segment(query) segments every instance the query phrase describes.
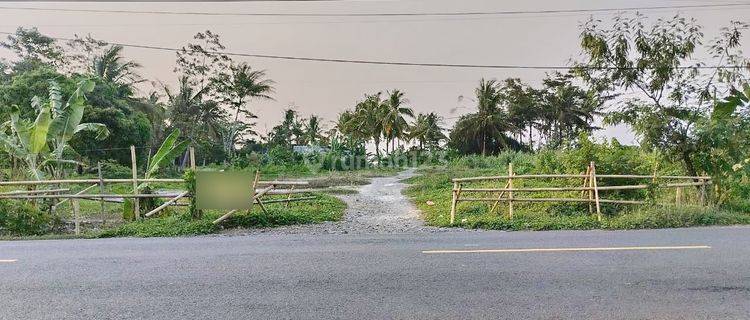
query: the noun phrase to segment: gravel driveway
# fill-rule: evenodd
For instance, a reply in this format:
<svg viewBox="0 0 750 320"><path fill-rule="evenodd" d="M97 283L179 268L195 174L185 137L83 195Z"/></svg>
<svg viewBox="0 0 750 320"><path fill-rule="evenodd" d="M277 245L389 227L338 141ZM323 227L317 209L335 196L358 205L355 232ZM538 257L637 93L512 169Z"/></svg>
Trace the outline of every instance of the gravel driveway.
<svg viewBox="0 0 750 320"><path fill-rule="evenodd" d="M420 217L420 211L401 193L407 185L399 181L413 176L415 169L408 169L395 176L373 178L370 184L361 186L358 193L336 196L348 204L343 221L316 224L288 226L250 230L246 229L230 231L228 233L249 234L263 233L268 234L312 234L383 233L406 233L448 231L452 229L425 226L423 221Z"/></svg>

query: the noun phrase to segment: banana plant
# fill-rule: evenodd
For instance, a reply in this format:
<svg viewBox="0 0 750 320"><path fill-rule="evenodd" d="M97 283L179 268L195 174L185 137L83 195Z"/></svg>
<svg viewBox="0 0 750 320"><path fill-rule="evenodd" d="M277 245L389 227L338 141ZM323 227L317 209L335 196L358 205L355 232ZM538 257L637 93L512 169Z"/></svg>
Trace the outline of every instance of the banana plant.
<svg viewBox="0 0 750 320"><path fill-rule="evenodd" d="M179 129L175 129L172 133L170 133L156 152L151 158L145 172L145 179L151 179L156 174L158 170L168 164L180 155L184 153L190 142L189 140L178 142L180 131ZM147 183L139 185L139 188L147 188Z"/></svg>
<svg viewBox="0 0 750 320"><path fill-rule="evenodd" d="M86 106L85 94L93 90L94 84L91 80L82 80L78 84L76 89L64 103L59 85L50 80L49 99L45 103L38 95L31 99L31 105L37 112L37 116L33 123L29 120L20 118L20 110L17 106L13 106L10 116L10 120L3 125L3 130L0 130L0 144L11 156L21 160L26 166L29 173L29 177L35 180L44 180L46 171L51 172L56 178L61 172L60 168L63 163L77 163L76 161L64 159L63 154L69 146L69 141L78 133L84 131L92 131L96 133L99 140L107 137L109 133L105 125L98 123L80 123ZM57 164L58 168L53 167Z"/></svg>
<svg viewBox="0 0 750 320"><path fill-rule="evenodd" d="M145 179L149 179L153 178L160 168L164 167L180 155L184 153L190 142L189 140L178 142L180 134L179 129L175 129L172 133L170 133L156 152L149 160L145 173ZM159 206L162 202L155 198L144 198L139 201L141 208L149 211ZM138 185L139 192L145 194L150 194L154 192L147 181ZM132 218L131 200L125 200L124 213L127 219Z"/></svg>

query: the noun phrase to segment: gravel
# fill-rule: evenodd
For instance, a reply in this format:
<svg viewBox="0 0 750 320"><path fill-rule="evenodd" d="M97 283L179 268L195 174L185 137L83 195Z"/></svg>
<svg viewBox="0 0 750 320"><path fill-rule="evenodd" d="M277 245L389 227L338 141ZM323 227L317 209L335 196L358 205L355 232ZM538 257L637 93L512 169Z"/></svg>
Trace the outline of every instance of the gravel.
<svg viewBox="0 0 750 320"><path fill-rule="evenodd" d="M373 178L370 184L359 186L358 193L336 196L347 204L344 219L340 221L315 224L287 226L273 228L228 230L225 234L363 234L423 233L445 232L457 229L441 228L426 226L420 216L420 212L402 192L406 185L401 181L415 175L415 169L408 169L395 176Z"/></svg>

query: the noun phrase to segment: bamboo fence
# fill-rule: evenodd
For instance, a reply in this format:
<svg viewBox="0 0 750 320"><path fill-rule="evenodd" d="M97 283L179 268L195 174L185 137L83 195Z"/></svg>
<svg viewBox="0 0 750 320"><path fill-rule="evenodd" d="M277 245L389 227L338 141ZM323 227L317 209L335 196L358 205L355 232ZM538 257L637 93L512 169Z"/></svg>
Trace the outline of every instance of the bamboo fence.
<svg viewBox="0 0 750 320"><path fill-rule="evenodd" d="M138 187L140 183L186 183L183 178L151 178L147 179L138 177L135 152L135 148L131 145L132 178L108 179L103 178L100 163L97 167L98 179L67 179L32 181L0 181L0 186L24 186L30 188L41 186L53 186L54 189L20 190L0 192L0 199L18 199L22 200L43 199L52 199L56 201L52 207L53 212L67 202L71 202L73 213L76 234L80 234L80 200L88 200L101 202L101 212L104 213L104 202L116 202L121 203L126 199L133 199L135 219L141 219L151 217L170 206L186 206L179 199L194 197L188 191L181 191L177 193L158 193L144 194L139 192ZM262 211L268 213L264 204L271 203L288 203L315 199L315 196L292 197L292 195L320 191L319 189L295 188L308 185L308 181L296 180L279 181L281 180L259 181L260 171L256 171L256 177L253 183L253 203L258 204ZM140 213L140 199L147 198L163 198L168 200L152 210L144 214ZM105 193L105 186L113 184L132 184L132 193L119 194ZM69 187L60 187L64 185L90 185L81 190L71 194ZM190 147L189 152L190 165L192 170L196 170L194 148ZM213 222L217 224L226 219L238 210L233 210ZM285 195L285 198L266 200L262 198L274 195ZM99 193L89 193L94 188L98 189Z"/></svg>
<svg viewBox="0 0 750 320"><path fill-rule="evenodd" d="M508 175L461 178L452 179L453 184L450 223L454 225L458 202L488 202L493 203L490 209L491 214L495 212L501 203L508 203L508 218L512 219L514 214L514 203L521 202L581 202L589 204L589 213L596 214L598 221L602 220L601 204L645 204L647 201L637 200L605 199L600 198L600 191L631 190L642 190L650 188L655 185L659 188L675 188L675 203L681 204L683 200L683 187L698 187L700 203L704 207L706 203L706 187L711 184L711 176L689 176L629 175L597 174L595 163L591 162L584 174L532 174L516 175L513 170L513 163L508 164ZM569 180L582 179L582 186L545 187L531 188L514 188L514 182L522 179L565 179ZM557 192L570 192L573 191L580 191L580 197L574 198L548 198L516 197L516 193ZM636 180L651 179L653 184L618 185L612 186L599 186L599 180L610 179ZM504 188L465 188L466 184L489 181L500 181L505 182ZM498 194L491 198L481 198L461 197L467 193ZM687 180L691 182L666 183L656 184L656 182L664 180Z"/></svg>

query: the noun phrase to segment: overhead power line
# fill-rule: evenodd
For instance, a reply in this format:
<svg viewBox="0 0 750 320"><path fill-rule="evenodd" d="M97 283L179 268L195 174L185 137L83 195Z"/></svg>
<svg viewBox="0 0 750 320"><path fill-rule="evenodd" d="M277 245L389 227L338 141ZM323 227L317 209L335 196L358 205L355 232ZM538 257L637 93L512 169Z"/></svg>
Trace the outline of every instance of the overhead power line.
<svg viewBox="0 0 750 320"><path fill-rule="evenodd" d="M427 67L464 68L487 69L519 69L542 70L570 70L577 67L567 66L518 65L510 64L465 64L443 63L433 63L371 60L309 57L281 55L229 52L205 51L211 54L222 54L230 56L270 59L336 63L371 65L404 66ZM181 48L174 48L162 46L134 44L115 42L106 42L112 45L119 45L125 47L145 49L175 52L182 50ZM681 69L690 69L694 68L703 69L714 69L747 68L750 66L738 65L700 65L698 66L681 66L676 68ZM592 67L583 66L583 68L598 70L634 69L636 68L600 67ZM59 41L72 41L77 40L71 38L53 37L49 37ZM10 32L0 31L0 34L13 35L14 33Z"/></svg>
<svg viewBox="0 0 750 320"><path fill-rule="evenodd" d="M727 8L750 7L750 3L742 3L703 4L687 5L675 5L605 8L577 9L520 10L500 11L476 11L454 12L392 12L370 13L279 13L257 12L214 12L192 11L169 11L135 10L93 9L59 8L25 7L0 6L0 10L50 11L55 12L89 13L124 14L147 14L170 15L217 16L242 16L275 17L389 17L422 16L444 17L449 16L498 16L536 14L594 13L631 11L640 11L673 9L677 10L686 9Z"/></svg>

